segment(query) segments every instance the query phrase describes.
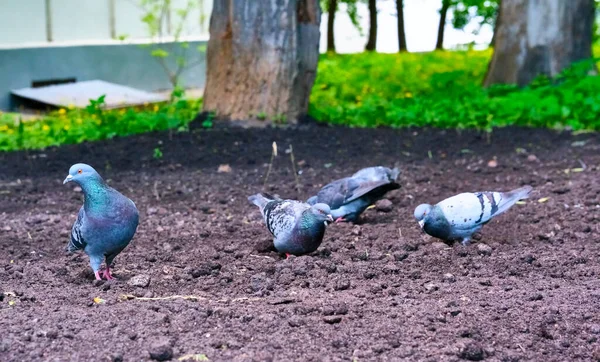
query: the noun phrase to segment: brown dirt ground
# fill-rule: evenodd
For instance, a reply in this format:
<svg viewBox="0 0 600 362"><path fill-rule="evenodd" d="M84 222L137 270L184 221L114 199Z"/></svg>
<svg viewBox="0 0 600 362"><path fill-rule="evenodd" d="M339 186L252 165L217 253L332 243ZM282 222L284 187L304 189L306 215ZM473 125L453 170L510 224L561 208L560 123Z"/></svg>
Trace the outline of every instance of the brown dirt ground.
<svg viewBox="0 0 600 362"><path fill-rule="evenodd" d="M575 135L550 131L510 128L495 131L490 142L480 133L433 130L364 130L310 126L299 129L218 129L175 134L159 133L38 151L0 154L0 361L137 361L163 357L185 360L203 354L211 361L377 361L381 360L442 361L469 360L530 361L600 360L600 136L594 134ZM256 208L249 204L246 196L261 190L274 140L280 148L266 189L287 198L308 197L327 182L371 165L400 166L402 188L387 195L394 205L390 213L368 209L359 225L341 224L331 225L318 252L285 260L271 249L271 240ZM71 164L80 161L94 165L112 185L134 200L142 214L137 234L130 246L115 260L116 283L94 282L85 253L68 255L65 250L70 229L82 200L81 193L61 184ZM481 240L466 248L459 245L448 246L421 233L411 214L420 202L435 202L462 191L505 190L530 183L536 190L532 198L483 227ZM292 142L301 186L297 192L289 155L282 152ZM131 286L132 276L150 276L148 287ZM154 147L161 147L164 157L159 161L152 158ZM233 172L217 173L220 164L229 164ZM497 167L487 166L496 157ZM177 300L174 296L195 296Z"/></svg>

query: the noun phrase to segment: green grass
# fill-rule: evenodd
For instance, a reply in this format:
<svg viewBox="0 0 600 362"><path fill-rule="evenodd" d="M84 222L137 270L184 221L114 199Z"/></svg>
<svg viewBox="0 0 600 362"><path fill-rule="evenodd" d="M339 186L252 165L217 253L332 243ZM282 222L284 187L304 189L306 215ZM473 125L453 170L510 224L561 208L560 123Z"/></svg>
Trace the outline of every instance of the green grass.
<svg viewBox="0 0 600 362"><path fill-rule="evenodd" d="M60 109L38 119L21 121L15 113L0 113L0 151L6 151L22 149L37 149L55 145L79 143L85 141L97 140L152 131L171 129L185 130L188 124L197 114L201 107L201 100L177 100L172 103L162 103L133 108L108 110L102 110L100 105L96 107L90 106L86 109Z"/></svg>
<svg viewBox="0 0 600 362"><path fill-rule="evenodd" d="M486 51L438 52L415 54L377 54L325 55L321 59L315 86L311 95L310 114L320 121L359 127L388 126L392 127L427 126L450 128L474 128L490 130L494 127L513 125L538 127L600 130L600 77L586 75L589 63L575 65L554 81L542 78L536 79L531 86L522 89L512 86L497 86L485 89L481 86L491 54L491 49Z"/></svg>
<svg viewBox="0 0 600 362"><path fill-rule="evenodd" d="M489 131L495 127L512 125L580 130L600 130L600 77L586 75L587 65L575 65L555 80L540 78L524 89L511 86L498 86L485 89L481 87L492 51L448 51L413 54L386 54L368 53L344 55L323 55L320 60L317 79L310 98L310 114L319 121L356 127L392 127L425 126L448 128L475 128ZM92 100L88 109L60 109L38 119L21 121L17 113L0 113L0 151L24 149L37 149L55 145L69 144L166 129L184 130L200 109L202 101L177 99L173 102L126 109L102 110L103 100ZM213 125L209 119L202 125L207 128ZM595 47L594 52L600 56L600 47ZM286 119L276 119L282 124Z"/></svg>

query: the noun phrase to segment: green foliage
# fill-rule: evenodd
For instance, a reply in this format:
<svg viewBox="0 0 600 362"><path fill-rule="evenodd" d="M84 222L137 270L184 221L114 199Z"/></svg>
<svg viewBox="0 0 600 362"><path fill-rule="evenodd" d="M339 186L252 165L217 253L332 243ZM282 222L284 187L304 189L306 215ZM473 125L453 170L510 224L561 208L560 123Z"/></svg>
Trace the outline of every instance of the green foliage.
<svg viewBox="0 0 600 362"><path fill-rule="evenodd" d="M323 55L320 61L317 78L311 96L310 115L319 121L362 127L390 126L395 127L418 126L430 126L448 128L475 128L487 130L508 125L540 127L600 130L600 77L586 75L591 63L582 62L566 70L554 81L540 76L529 87L522 89L512 86L496 86L486 89L481 87L491 55L491 50L478 51L384 54Z"/></svg>
<svg viewBox="0 0 600 362"><path fill-rule="evenodd" d="M156 58L166 58L169 56L169 52L161 48L156 48L151 51L151 56L152 56Z"/></svg>
<svg viewBox="0 0 600 362"><path fill-rule="evenodd" d="M153 158L156 159L162 159L163 155L163 154L160 148L159 147L155 147L153 151Z"/></svg>
<svg viewBox="0 0 600 362"><path fill-rule="evenodd" d="M112 109L104 109L104 97L90 101L90 105L84 109L77 109L73 107L62 108L39 119L23 121L16 114L0 112L0 151L7 151L21 149L37 149L55 145L79 143L85 141L98 140L159 130L172 129L186 130L188 124L196 115L201 106L201 100L193 100L177 99L170 103L150 104L134 108Z"/></svg>
<svg viewBox="0 0 600 362"><path fill-rule="evenodd" d="M256 118L261 121L262 121L266 120L267 116L266 112L259 112L256 114Z"/></svg>
<svg viewBox="0 0 600 362"><path fill-rule="evenodd" d="M287 118L285 114L277 114L273 117L272 121L276 124L286 124L287 122Z"/></svg>
<svg viewBox="0 0 600 362"><path fill-rule="evenodd" d="M479 29L483 24L488 24L494 27L497 16L499 7L499 0L443 0L448 2L453 15L452 22L453 27L457 29L464 29L467 24L474 20L478 21Z"/></svg>
<svg viewBox="0 0 600 362"><path fill-rule="evenodd" d="M354 27L358 30L361 35L363 34L363 30L360 24L361 18L358 12L358 3L365 2L367 0L337 0L337 7L335 10L337 13L340 4L346 4L346 12L350 20ZM330 11L329 7L330 3L330 0L320 0L321 7L324 13L328 13Z"/></svg>
<svg viewBox="0 0 600 362"><path fill-rule="evenodd" d="M448 128L474 128L490 131L495 127L512 125L580 130L600 130L600 76L589 76L590 62L582 62L574 65L554 79L539 77L529 86L523 89L510 85L499 85L486 89L481 87L492 51L444 51L427 53L323 55L320 61L316 82L311 94L310 115L323 122L360 127L388 126L392 127L425 126ZM62 108L36 120L22 120L20 114L0 112L0 151L42 148L55 145L70 144L167 129L186 131L189 123L201 108L202 100L185 100L181 87L175 87L170 102L120 109L106 109L104 96L94 100L84 109ZM282 124L288 122L284 114L270 115L260 111L255 117ZM202 124L203 129L213 127L214 114L209 114ZM155 158L163 157L160 148L152 153ZM600 54L599 46L594 48L594 54Z"/></svg>
<svg viewBox="0 0 600 362"><path fill-rule="evenodd" d="M213 121L215 117L215 113L213 112L209 112L211 113L208 113L207 117L202 123L202 127L205 128L212 128L213 126Z"/></svg>
<svg viewBox="0 0 600 362"><path fill-rule="evenodd" d="M106 105L105 100L106 95L101 95L98 99L94 100L95 99L90 99L89 102L90 102L88 106L86 106L86 108L87 112L91 115L95 115L101 118L102 118L102 114L103 108Z"/></svg>
<svg viewBox="0 0 600 362"><path fill-rule="evenodd" d="M157 60L165 72L174 88L180 86L180 77L183 71L189 67L187 55L188 55L189 43L180 41L182 32L192 10L199 6L199 1L187 0L182 8L172 8L173 0L139 0L140 7L143 9L144 13L141 19L146 26L147 33L155 42L149 46L144 46L150 48L150 55ZM198 53L203 53L205 48L198 47ZM174 26L165 29L164 24L169 24ZM170 13L174 13L176 17L169 17ZM204 21L201 16L200 22ZM167 43L166 40L173 40Z"/></svg>

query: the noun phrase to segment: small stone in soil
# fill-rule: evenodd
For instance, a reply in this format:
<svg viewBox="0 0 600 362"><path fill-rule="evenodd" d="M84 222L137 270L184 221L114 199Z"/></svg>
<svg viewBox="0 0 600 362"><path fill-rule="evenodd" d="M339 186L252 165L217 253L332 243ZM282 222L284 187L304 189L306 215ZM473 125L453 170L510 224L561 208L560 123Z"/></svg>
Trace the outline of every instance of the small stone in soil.
<svg viewBox="0 0 600 362"><path fill-rule="evenodd" d="M408 253L404 252L394 253L394 260L397 261L402 261L406 259L409 255Z"/></svg>
<svg viewBox="0 0 600 362"><path fill-rule="evenodd" d="M439 288L436 284L432 283L426 283L424 286L425 289L429 292L438 290Z"/></svg>
<svg viewBox="0 0 600 362"><path fill-rule="evenodd" d="M471 361L479 361L484 360L487 356L486 352L479 343L475 342L470 342L467 344L459 347L459 352L458 356L463 359Z"/></svg>
<svg viewBox="0 0 600 362"><path fill-rule="evenodd" d="M135 287L143 287L141 288L147 287L150 283L150 277L147 275L140 274L133 277L128 281L128 284Z"/></svg>
<svg viewBox="0 0 600 362"><path fill-rule="evenodd" d="M456 278L453 274L449 273L447 273L443 275L443 279L442 280L447 283L452 283L456 282Z"/></svg>
<svg viewBox="0 0 600 362"><path fill-rule="evenodd" d="M529 299L531 301L539 301L543 299L543 295L541 294L536 294L532 295Z"/></svg>
<svg viewBox="0 0 600 362"><path fill-rule="evenodd" d="M58 331L54 330L50 330L46 332L46 337L52 339L56 339L58 336Z"/></svg>
<svg viewBox="0 0 600 362"><path fill-rule="evenodd" d="M342 318L341 316L326 316L322 318L324 322L330 324L336 324L341 322Z"/></svg>
<svg viewBox="0 0 600 362"><path fill-rule="evenodd" d="M192 277L197 278L201 276L206 276L211 275L211 268L207 265L203 265L198 268L194 269L191 273Z"/></svg>
<svg viewBox="0 0 600 362"><path fill-rule="evenodd" d="M304 325L305 323L303 319L298 317L293 317L288 320L288 324L292 327L298 327Z"/></svg>
<svg viewBox="0 0 600 362"><path fill-rule="evenodd" d="M492 254L492 248L486 244L481 243L477 245L478 252L481 256L482 255L488 256Z"/></svg>
<svg viewBox="0 0 600 362"><path fill-rule="evenodd" d="M392 211L393 205L391 201L387 199L382 199L376 202L376 209L379 211L384 212L388 212Z"/></svg>
<svg viewBox="0 0 600 362"><path fill-rule="evenodd" d="M149 350L150 358L159 361L165 361L170 360L173 356L173 351L170 345L166 342L159 342L152 345Z"/></svg>
<svg viewBox="0 0 600 362"><path fill-rule="evenodd" d="M335 285L334 289L339 291L343 290L346 290L350 288L350 282L351 281L343 279L345 280L339 280Z"/></svg>

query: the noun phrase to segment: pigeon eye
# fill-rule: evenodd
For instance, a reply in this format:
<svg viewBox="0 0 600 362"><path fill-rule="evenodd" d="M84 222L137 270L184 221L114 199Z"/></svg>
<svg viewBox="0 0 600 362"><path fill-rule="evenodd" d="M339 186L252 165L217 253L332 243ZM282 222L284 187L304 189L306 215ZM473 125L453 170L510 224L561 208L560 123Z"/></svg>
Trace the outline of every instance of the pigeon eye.
<svg viewBox="0 0 600 362"><path fill-rule="evenodd" d="M76 172L79 174L81 174L83 172L82 169L80 169Z"/></svg>

